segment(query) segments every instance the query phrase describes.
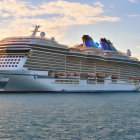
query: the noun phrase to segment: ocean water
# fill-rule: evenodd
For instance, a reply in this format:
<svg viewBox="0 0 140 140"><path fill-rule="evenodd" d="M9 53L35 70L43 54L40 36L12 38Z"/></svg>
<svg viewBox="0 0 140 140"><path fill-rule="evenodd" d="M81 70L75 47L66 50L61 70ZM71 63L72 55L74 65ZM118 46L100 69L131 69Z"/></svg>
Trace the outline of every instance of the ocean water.
<svg viewBox="0 0 140 140"><path fill-rule="evenodd" d="M140 92L132 92L130 93L110 93L78 94L16 94L0 94L0 140L63 140L140 140Z"/></svg>

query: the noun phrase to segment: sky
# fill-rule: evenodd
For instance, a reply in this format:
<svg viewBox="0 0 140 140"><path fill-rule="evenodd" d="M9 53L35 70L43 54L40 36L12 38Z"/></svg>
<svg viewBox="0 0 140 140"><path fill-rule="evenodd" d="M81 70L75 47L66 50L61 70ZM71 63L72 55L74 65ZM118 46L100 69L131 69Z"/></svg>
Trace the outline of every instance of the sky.
<svg viewBox="0 0 140 140"><path fill-rule="evenodd" d="M81 44L82 42L81 38L84 34L92 37L94 41L99 42L100 38L105 38L109 39L118 50L125 52L130 49L132 53L132 56L136 57L140 59L140 0L0 0L0 40L6 37L17 36L30 36L34 25L41 25L40 31L44 31L46 33L46 37L50 38L53 37L59 42L69 46L73 46L76 44Z"/></svg>

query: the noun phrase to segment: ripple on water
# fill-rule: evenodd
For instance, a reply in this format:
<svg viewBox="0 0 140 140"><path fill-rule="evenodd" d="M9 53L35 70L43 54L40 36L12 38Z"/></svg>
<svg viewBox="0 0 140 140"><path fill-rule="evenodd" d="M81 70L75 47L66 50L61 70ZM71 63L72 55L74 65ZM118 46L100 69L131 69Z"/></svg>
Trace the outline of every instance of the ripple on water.
<svg viewBox="0 0 140 140"><path fill-rule="evenodd" d="M104 93L100 94L0 94L0 140L4 139L8 140L21 140L30 139L36 140L40 139L55 140L94 140L100 139L109 140L128 139L126 140L139 139L140 137L140 93Z"/></svg>

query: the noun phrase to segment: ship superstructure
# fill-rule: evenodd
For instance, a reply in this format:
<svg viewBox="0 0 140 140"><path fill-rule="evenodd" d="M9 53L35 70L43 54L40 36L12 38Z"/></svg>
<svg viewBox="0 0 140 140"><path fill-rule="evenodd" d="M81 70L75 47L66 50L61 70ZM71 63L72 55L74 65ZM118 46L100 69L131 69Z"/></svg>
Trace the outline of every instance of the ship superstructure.
<svg viewBox="0 0 140 140"><path fill-rule="evenodd" d="M138 59L130 57L130 49L126 54L119 51L114 47L110 40L104 39L106 38L101 38L100 43L94 42L92 38L87 35L83 35L82 40L83 40L83 44L78 45L70 47L57 43L54 38L49 39L45 37L45 33L41 31L40 37L36 37L36 33L37 33L40 26L35 26L31 37L11 37L3 39L0 43L0 85L1 91L50 91L71 91L76 92L89 91L119 91L130 90L130 91L137 90L139 86L139 79L135 79L136 77L140 77L140 62ZM102 90L101 90L103 85L103 90Z"/></svg>

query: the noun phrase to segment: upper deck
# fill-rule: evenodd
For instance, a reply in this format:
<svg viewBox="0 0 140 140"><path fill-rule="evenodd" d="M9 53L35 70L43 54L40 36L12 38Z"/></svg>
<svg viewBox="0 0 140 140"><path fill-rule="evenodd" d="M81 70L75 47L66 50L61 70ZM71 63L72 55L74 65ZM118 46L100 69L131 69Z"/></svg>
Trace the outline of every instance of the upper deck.
<svg viewBox="0 0 140 140"><path fill-rule="evenodd" d="M58 51L58 49L60 53L66 52L69 55L73 54L76 55L81 55L88 56L92 57L92 56L96 57L100 57L104 59L113 59L129 61L136 62L140 63L140 62L137 58L128 56L128 54L126 53L121 52L115 49L116 50L106 50L101 47L101 45L99 45L99 47L92 46L90 47L86 46L86 44L83 44L71 47L65 46L67 45L60 44L54 40L53 39L38 37L34 37L24 36L22 37L9 37L4 39L0 41L0 52L3 52L3 48L5 50L27 50L41 48L43 49L44 47L44 51L50 49L53 51ZM83 43L85 42L84 40Z"/></svg>
<svg viewBox="0 0 140 140"><path fill-rule="evenodd" d="M19 49L17 50L38 49L44 49L41 51L45 51L48 49L52 51L56 51L55 50L59 51L59 53L64 52L68 54L69 55L73 53L74 54L80 55L81 54L91 56L95 56L104 58L109 59L117 59L129 61L135 61L140 62L137 58L131 57L131 53L129 49L127 53L123 53L117 50L113 45L113 43L105 38L101 38L100 43L96 42L95 43L91 37L87 35L83 35L82 38L83 42L82 44L71 47L65 46L67 45L59 44L56 40L55 42L55 38L53 37L50 39L45 37L45 32L41 32L40 35L41 36L36 36L37 32L40 32L37 30L41 27L38 25L36 25L33 31L31 36L10 37L4 39L0 41L0 52L3 52L3 50L11 50L11 49L15 50Z"/></svg>

